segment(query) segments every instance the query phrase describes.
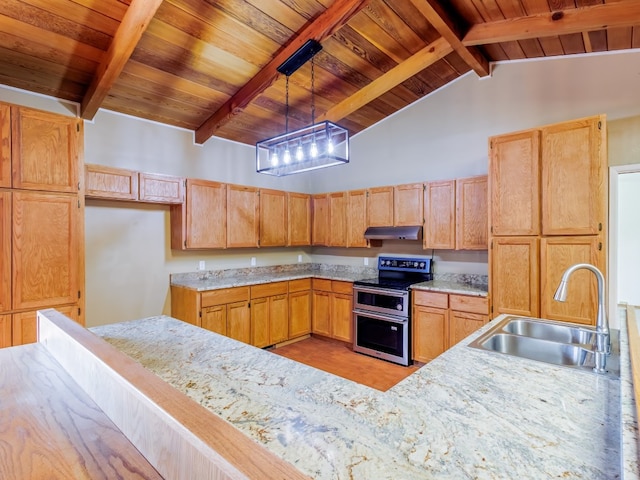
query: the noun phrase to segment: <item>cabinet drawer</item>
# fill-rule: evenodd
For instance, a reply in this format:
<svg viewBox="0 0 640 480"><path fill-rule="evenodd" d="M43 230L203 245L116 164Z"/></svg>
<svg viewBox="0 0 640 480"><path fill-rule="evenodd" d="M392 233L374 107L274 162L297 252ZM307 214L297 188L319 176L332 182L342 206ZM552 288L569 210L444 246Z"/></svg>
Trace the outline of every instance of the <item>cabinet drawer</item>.
<svg viewBox="0 0 640 480"><path fill-rule="evenodd" d="M85 167L85 186L86 190L85 194L87 197L126 200L138 200L138 183L139 179L138 172L130 170L118 168L87 164Z"/></svg>
<svg viewBox="0 0 640 480"><path fill-rule="evenodd" d="M417 290L413 292L413 301L415 305L427 306L446 309L448 306L449 295L446 293L422 291Z"/></svg>
<svg viewBox="0 0 640 480"><path fill-rule="evenodd" d="M313 290L317 290L330 292L331 290L331 280L314 278L312 281L312 284Z"/></svg>
<svg viewBox="0 0 640 480"><path fill-rule="evenodd" d="M335 281L331 281L331 292L349 295L353 294L353 282Z"/></svg>
<svg viewBox="0 0 640 480"><path fill-rule="evenodd" d="M170 204L181 204L184 200L184 178L159 174L145 173L141 172L139 175L139 200L143 202Z"/></svg>
<svg viewBox="0 0 640 480"><path fill-rule="evenodd" d="M311 289L311 278L305 278L301 279L289 281L289 292L295 292L309 290Z"/></svg>
<svg viewBox="0 0 640 480"><path fill-rule="evenodd" d="M274 282L263 284L255 285L251 286L251 299L279 295L286 294L288 290L288 286L286 281L281 282Z"/></svg>
<svg viewBox="0 0 640 480"><path fill-rule="evenodd" d="M484 297L451 294L449 297L450 305L451 310L452 310L488 315L488 299Z"/></svg>
<svg viewBox="0 0 640 480"><path fill-rule="evenodd" d="M249 287L235 287L203 292L201 295L201 307L206 307L237 302L248 301L249 299Z"/></svg>

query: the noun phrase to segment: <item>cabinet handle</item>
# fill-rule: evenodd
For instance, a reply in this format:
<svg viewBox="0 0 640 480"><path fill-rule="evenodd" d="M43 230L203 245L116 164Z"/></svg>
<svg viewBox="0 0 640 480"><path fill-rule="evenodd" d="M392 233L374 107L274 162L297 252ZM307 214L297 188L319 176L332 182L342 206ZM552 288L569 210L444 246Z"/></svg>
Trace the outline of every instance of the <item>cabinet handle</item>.
<svg viewBox="0 0 640 480"><path fill-rule="evenodd" d="M598 230L601 231L602 231L602 223L599 223L598 226Z"/></svg>
<svg viewBox="0 0 640 480"><path fill-rule="evenodd" d="M598 244L598 250L601 251L602 249L602 244L600 241Z"/></svg>

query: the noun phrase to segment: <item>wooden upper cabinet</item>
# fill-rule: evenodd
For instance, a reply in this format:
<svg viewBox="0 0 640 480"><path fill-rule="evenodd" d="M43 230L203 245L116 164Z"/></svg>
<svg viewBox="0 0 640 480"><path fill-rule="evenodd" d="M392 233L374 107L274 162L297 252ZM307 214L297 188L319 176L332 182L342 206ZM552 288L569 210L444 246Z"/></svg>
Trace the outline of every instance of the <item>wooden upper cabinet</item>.
<svg viewBox="0 0 640 480"><path fill-rule="evenodd" d="M313 221L312 228L312 245L329 245L329 233L330 229L329 218L329 198L327 194L320 194L311 196Z"/></svg>
<svg viewBox="0 0 640 480"><path fill-rule="evenodd" d="M455 208L456 200L455 179L450 181L430 182L425 185L424 196L424 206L425 220L423 236L423 247L434 249L455 249Z"/></svg>
<svg viewBox="0 0 640 480"><path fill-rule="evenodd" d="M581 235L598 234L605 227L607 199L607 165L605 132L606 128L604 115L548 126L541 129L541 138L543 155L542 170L542 235Z"/></svg>
<svg viewBox="0 0 640 480"><path fill-rule="evenodd" d="M398 226L410 226L423 225L424 218L423 207L424 184L420 183L415 184L410 184L398 185L394 187L394 196L393 200L394 212L394 220L393 225Z"/></svg>
<svg viewBox="0 0 640 480"><path fill-rule="evenodd" d="M347 247L368 247L369 243L363 236L368 225L367 214L367 201L366 190L355 190L347 192Z"/></svg>
<svg viewBox="0 0 640 480"><path fill-rule="evenodd" d="M368 189L367 194L367 215L369 223L369 226L392 226L394 219L394 188L390 186L388 187L377 187Z"/></svg>
<svg viewBox="0 0 640 480"><path fill-rule="evenodd" d="M329 233L329 246L340 246L345 247L347 244L347 219L346 215L347 211L347 196L346 192L338 192L329 194L329 220L330 224Z"/></svg>
<svg viewBox="0 0 640 480"><path fill-rule="evenodd" d="M489 141L490 161L489 169L490 175L489 182L490 202L489 217L491 233L495 236L514 235L538 235L540 231L540 136L539 129L492 137Z"/></svg>
<svg viewBox="0 0 640 480"><path fill-rule="evenodd" d="M287 245L292 246L306 246L311 245L311 196L308 194L289 192L287 193L288 209L288 226Z"/></svg>
<svg viewBox="0 0 640 480"><path fill-rule="evenodd" d="M138 172L126 169L89 164L85 164L85 196L91 198L100 198L120 200L130 200L134 201L138 199L138 193L139 189L138 184L139 179Z"/></svg>
<svg viewBox="0 0 640 480"><path fill-rule="evenodd" d="M168 204L181 204L184 200L184 178L169 175L141 172L139 175L139 200L142 202Z"/></svg>
<svg viewBox="0 0 640 480"><path fill-rule="evenodd" d="M487 176L480 176L456 180L456 249L471 250L487 250L487 245L488 232L487 225L488 210L487 199Z"/></svg>
<svg viewBox="0 0 640 480"><path fill-rule="evenodd" d="M11 310L12 304L11 297L12 293L11 284L11 275L12 270L11 266L12 258L11 238L12 234L12 193L7 191L0 191L0 229L0 304L0 312Z"/></svg>
<svg viewBox="0 0 640 480"><path fill-rule="evenodd" d="M8 105L0 103L0 187L11 187L11 107Z"/></svg>
<svg viewBox="0 0 640 480"><path fill-rule="evenodd" d="M13 191L13 309L33 309L77 302L79 297L78 280L80 245L78 239L80 211L77 195L73 195L19 191Z"/></svg>
<svg viewBox="0 0 640 480"><path fill-rule="evenodd" d="M231 248L240 247L258 247L259 220L259 205L258 188L238 185L227 185L227 247Z"/></svg>
<svg viewBox="0 0 640 480"><path fill-rule="evenodd" d="M185 202L181 205L172 205L171 210L171 245L173 249L189 249L226 248L226 238L227 224L226 207L227 197L225 184L217 182L194 179L187 179L186 184Z"/></svg>
<svg viewBox="0 0 640 480"><path fill-rule="evenodd" d="M541 238L540 288L541 296L541 317L546 318L590 325L595 325L597 310L597 283L595 275L589 271L582 269L573 273L568 282L567 302L558 302L553 299L554 293L560 282L562 275L567 268L578 263L588 263L597 267L606 276L605 251L598 236L571 236L565 237L556 236Z"/></svg>
<svg viewBox="0 0 640 480"><path fill-rule="evenodd" d="M492 313L494 317L500 314L508 314L535 317L539 317L539 237L522 236L520 237L493 237L490 253L490 289L493 308Z"/></svg>
<svg viewBox="0 0 640 480"><path fill-rule="evenodd" d="M259 208L259 242L260 246L285 246L287 243L287 227L288 223L287 216L287 195L284 191L264 189L260 189Z"/></svg>
<svg viewBox="0 0 640 480"><path fill-rule="evenodd" d="M77 193L79 189L78 178L78 163L82 147L83 124L80 119L63 116L21 107L11 107L12 133L12 184L13 188Z"/></svg>

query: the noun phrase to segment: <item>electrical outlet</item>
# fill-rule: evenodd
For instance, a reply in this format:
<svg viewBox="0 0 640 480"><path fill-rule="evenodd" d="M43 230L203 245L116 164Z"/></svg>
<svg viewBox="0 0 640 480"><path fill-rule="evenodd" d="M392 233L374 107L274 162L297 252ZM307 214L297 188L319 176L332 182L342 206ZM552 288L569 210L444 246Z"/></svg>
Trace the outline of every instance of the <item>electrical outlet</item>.
<svg viewBox="0 0 640 480"><path fill-rule="evenodd" d="M302 261L302 255L298 255L298 263L301 263Z"/></svg>
<svg viewBox="0 0 640 480"><path fill-rule="evenodd" d="M256 266L256 257L251 257L250 264L252 266Z"/></svg>
<svg viewBox="0 0 640 480"><path fill-rule="evenodd" d="M200 261L199 262L199 267L198 267L200 271L202 271L206 269L205 262L206 261L202 260Z"/></svg>
<svg viewBox="0 0 640 480"><path fill-rule="evenodd" d="M369 264L369 258L365 257L363 260L364 264L364 266L368 266Z"/></svg>

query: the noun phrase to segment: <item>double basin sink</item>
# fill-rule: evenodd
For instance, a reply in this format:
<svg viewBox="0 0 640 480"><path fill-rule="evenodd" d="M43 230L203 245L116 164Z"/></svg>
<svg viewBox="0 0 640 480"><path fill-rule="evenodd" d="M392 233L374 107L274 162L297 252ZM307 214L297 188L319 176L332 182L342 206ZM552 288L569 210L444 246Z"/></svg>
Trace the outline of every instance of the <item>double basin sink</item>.
<svg viewBox="0 0 640 480"><path fill-rule="evenodd" d="M523 317L507 316L468 345L471 347L506 354L527 359L589 371L592 371L595 365L595 352L596 336L595 329L575 324ZM619 376L619 364L618 331L611 330L611 353L606 359L608 375Z"/></svg>

